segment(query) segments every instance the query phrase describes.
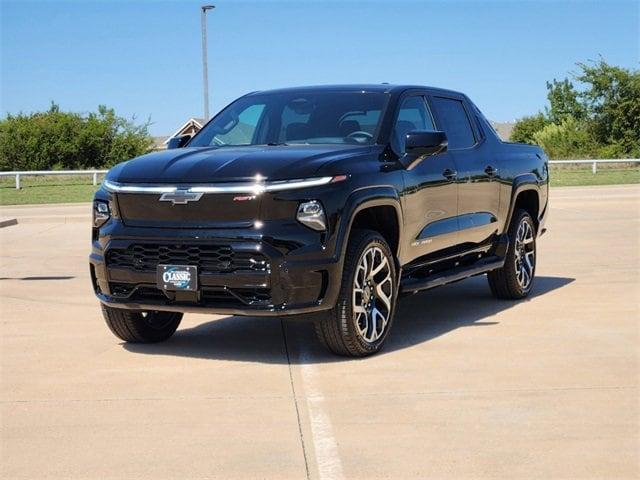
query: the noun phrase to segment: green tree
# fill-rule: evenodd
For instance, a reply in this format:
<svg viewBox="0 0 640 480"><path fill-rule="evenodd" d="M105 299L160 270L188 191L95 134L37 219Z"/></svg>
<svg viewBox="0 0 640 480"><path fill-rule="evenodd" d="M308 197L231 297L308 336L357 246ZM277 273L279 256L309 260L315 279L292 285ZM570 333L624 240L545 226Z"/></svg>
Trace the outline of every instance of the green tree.
<svg viewBox="0 0 640 480"><path fill-rule="evenodd" d="M540 113L530 116L523 117L517 121L511 134L510 140L516 142L528 143L532 144L535 143L534 135L548 125L549 121L544 114L540 112Z"/></svg>
<svg viewBox="0 0 640 480"><path fill-rule="evenodd" d="M580 98L589 113L589 130L595 141L604 151L608 149L624 156L640 156L640 72L609 65L602 58L596 62L577 64L582 71L575 78L587 87L580 93Z"/></svg>
<svg viewBox="0 0 640 480"><path fill-rule="evenodd" d="M577 64L580 72L572 74L572 80L576 82L577 88L570 79L547 81L547 96L549 104L542 113L522 118L516 123L511 140L529 143L539 143L544 146L551 158L588 157L613 158L640 157L640 71L613 66L601 59L595 62Z"/></svg>
<svg viewBox="0 0 640 480"><path fill-rule="evenodd" d="M551 82L546 82L547 90L547 96L549 103L549 107L546 107L546 117L549 122L559 125L566 119L571 117L579 121L584 120L586 112L585 107L579 102L579 94L575 89L573 84L566 78L560 82L555 79Z"/></svg>
<svg viewBox="0 0 640 480"><path fill-rule="evenodd" d="M26 170L75 169L109 167L118 163L149 151L153 143L148 133L148 122L139 126L132 121L117 116L113 110L100 105L97 112L83 115L75 113L61 112L57 104L52 104L48 111L29 114L9 115L0 122L0 170Z"/></svg>
<svg viewBox="0 0 640 480"><path fill-rule="evenodd" d="M594 148L590 137L584 123L579 121L569 115L560 124L550 123L541 130L534 134L534 142L539 145L544 149L548 156L554 159L585 158L593 156Z"/></svg>

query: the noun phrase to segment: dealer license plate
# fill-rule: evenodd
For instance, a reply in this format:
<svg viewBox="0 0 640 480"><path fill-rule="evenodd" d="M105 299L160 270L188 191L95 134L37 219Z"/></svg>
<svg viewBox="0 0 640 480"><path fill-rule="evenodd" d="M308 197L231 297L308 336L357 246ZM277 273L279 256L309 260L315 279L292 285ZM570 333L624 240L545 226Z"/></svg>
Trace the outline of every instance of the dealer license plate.
<svg viewBox="0 0 640 480"><path fill-rule="evenodd" d="M196 291L198 287L197 283L198 279L197 270L197 266L165 265L158 265L157 276L157 280L159 288L169 291Z"/></svg>

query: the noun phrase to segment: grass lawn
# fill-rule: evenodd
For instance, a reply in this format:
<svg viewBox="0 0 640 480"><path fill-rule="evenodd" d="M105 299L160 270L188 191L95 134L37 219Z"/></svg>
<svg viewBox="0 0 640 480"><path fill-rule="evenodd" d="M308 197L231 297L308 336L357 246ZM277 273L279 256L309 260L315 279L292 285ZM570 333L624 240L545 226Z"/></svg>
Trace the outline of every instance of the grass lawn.
<svg viewBox="0 0 640 480"><path fill-rule="evenodd" d="M579 167L552 165L550 166L551 186L577 186L600 185L627 184L631 184L640 183L640 167L628 167L628 168L599 165L596 174L592 174L591 166Z"/></svg>
<svg viewBox="0 0 640 480"><path fill-rule="evenodd" d="M67 203L90 202L98 186L93 186L91 175L77 176L21 177L21 190L15 189L15 177L0 177L0 205L42 204L49 203ZM98 181L102 180L100 175Z"/></svg>
<svg viewBox="0 0 640 480"><path fill-rule="evenodd" d="M21 177L21 190L15 190L15 178L0 177L0 205L40 204L47 203L66 203L87 202L91 201L93 194L98 187L92 185L90 176L67 177L59 176L52 176L48 177ZM581 167L551 165L551 186L572 186L621 184L640 183L640 167L599 166L595 176L591 171L591 166ZM100 176L99 181L103 180Z"/></svg>

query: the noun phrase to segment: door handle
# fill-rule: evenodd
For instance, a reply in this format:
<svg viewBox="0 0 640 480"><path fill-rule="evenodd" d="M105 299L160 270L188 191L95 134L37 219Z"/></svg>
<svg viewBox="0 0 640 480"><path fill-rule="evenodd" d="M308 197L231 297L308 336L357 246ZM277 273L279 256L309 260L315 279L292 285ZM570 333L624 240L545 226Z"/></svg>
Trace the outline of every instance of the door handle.
<svg viewBox="0 0 640 480"><path fill-rule="evenodd" d="M498 173L498 169L490 165L488 165L485 169L484 171L488 176L493 177L497 175Z"/></svg>
<svg viewBox="0 0 640 480"><path fill-rule="evenodd" d="M447 168L442 173L443 176L449 180L451 180L457 176L457 171Z"/></svg>

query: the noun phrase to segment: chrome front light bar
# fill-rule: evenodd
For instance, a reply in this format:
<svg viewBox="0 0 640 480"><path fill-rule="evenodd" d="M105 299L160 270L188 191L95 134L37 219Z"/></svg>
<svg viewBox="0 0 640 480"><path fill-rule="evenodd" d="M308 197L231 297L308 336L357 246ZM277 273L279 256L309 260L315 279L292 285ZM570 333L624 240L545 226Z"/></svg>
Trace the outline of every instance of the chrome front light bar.
<svg viewBox="0 0 640 480"><path fill-rule="evenodd" d="M345 175L330 177L317 177L313 178L266 182L267 181L261 181L259 177L253 182L193 185L129 184L115 182L108 180L104 180L103 187L108 191L116 193L133 193L156 194L170 193L178 191L183 191L195 193L237 193L260 194L264 192L274 192L325 185L331 183L346 180Z"/></svg>

